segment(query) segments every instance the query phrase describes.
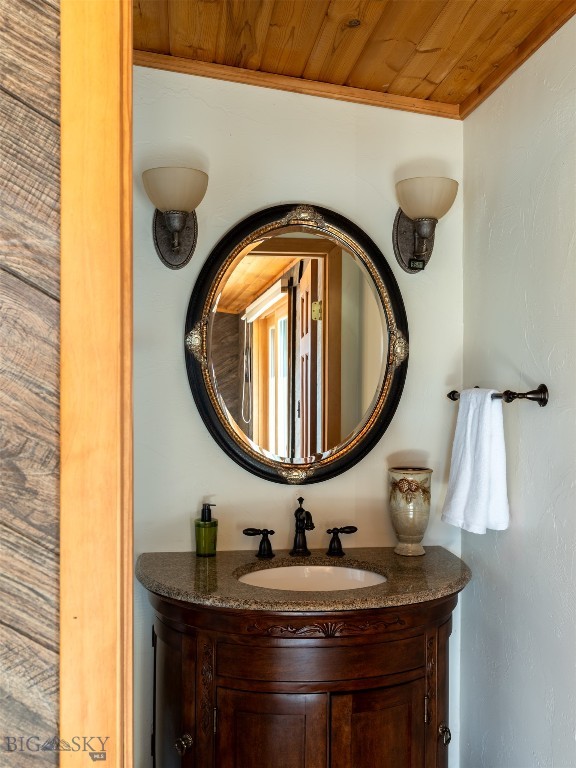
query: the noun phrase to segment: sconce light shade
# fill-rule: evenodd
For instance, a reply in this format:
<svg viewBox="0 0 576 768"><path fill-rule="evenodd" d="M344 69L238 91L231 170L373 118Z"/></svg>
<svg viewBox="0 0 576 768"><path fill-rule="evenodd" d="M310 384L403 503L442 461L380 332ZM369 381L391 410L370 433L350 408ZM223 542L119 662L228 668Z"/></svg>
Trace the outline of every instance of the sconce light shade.
<svg viewBox="0 0 576 768"><path fill-rule="evenodd" d="M181 268L188 263L195 249L197 237L197 221L195 210L204 197L208 182L207 174L197 169L181 167L159 167L143 171L142 178L144 187L147 194L156 209L153 224L153 232L154 242L158 256L167 267L174 269Z"/></svg>
<svg viewBox="0 0 576 768"><path fill-rule="evenodd" d="M448 212L454 202L458 188L458 183L452 179L441 177L416 177L402 180L396 184L396 193L400 206L395 219L393 231L393 245L397 261L404 270L411 273L422 271L428 262L433 249L435 228L438 220Z"/></svg>
<svg viewBox="0 0 576 768"><path fill-rule="evenodd" d="M173 210L190 212L196 209L204 197L207 188L208 180L207 174L199 170L181 167L160 167L143 171L142 178L145 190L149 198L158 210L163 212Z"/></svg>
<svg viewBox="0 0 576 768"><path fill-rule="evenodd" d="M402 180L396 184L396 192L399 204L405 214L412 219L425 218L434 218L438 220L448 212L454 202L458 188L458 183L452 179L441 177L416 177Z"/></svg>

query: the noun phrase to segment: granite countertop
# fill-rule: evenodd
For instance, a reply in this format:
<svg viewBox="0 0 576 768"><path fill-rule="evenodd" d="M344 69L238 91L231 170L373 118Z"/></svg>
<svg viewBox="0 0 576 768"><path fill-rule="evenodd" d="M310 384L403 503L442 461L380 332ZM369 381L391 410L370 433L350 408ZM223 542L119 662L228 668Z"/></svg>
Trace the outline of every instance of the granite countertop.
<svg viewBox="0 0 576 768"><path fill-rule="evenodd" d="M467 564L440 546L427 547L425 556L411 557L396 555L392 547L378 548L348 548L343 558L327 557L324 550L313 550L310 557L291 557L286 550L277 552L273 560L258 560L252 550L222 551L212 558L199 558L192 552L158 552L140 554L136 564L136 576L146 589L159 595L196 605L223 608L288 612L357 610L409 605L433 600L454 594L462 590L470 580L471 574ZM358 589L318 592L287 591L252 586L238 581L238 577L253 571L289 565L327 565L359 568L380 573L388 578L384 583Z"/></svg>

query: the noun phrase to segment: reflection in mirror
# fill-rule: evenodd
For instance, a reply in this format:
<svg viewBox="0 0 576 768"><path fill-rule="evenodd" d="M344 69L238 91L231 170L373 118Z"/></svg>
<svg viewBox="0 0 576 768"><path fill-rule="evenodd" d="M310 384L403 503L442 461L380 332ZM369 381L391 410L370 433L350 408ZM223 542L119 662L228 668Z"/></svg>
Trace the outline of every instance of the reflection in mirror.
<svg viewBox="0 0 576 768"><path fill-rule="evenodd" d="M215 246L199 276L189 303L185 329L186 367L195 402L210 433L233 459L258 476L277 482L306 483L328 479L353 465L375 446L390 422L400 399L405 378L408 352L406 315L397 283L381 252L363 231L340 215L326 209L304 205L280 205L260 211L240 222Z"/></svg>
<svg viewBox="0 0 576 768"><path fill-rule="evenodd" d="M293 232L270 238L244 251L223 280L212 310L208 336L209 361L214 388L219 394L223 408L239 432L269 455L297 460L326 454L354 434L371 411L383 377L388 339L384 320L371 279L364 267L353 254L327 238L303 233Z"/></svg>

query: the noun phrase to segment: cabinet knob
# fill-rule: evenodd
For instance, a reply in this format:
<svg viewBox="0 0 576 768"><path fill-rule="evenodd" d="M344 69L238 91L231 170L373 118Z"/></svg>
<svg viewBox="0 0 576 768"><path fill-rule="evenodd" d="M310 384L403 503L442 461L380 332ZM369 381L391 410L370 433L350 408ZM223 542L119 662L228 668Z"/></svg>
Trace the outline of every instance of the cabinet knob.
<svg viewBox="0 0 576 768"><path fill-rule="evenodd" d="M177 751L180 756L184 756L188 750L193 744L193 740L192 736L188 734L184 734L184 735L178 738L175 743L175 747Z"/></svg>
<svg viewBox="0 0 576 768"><path fill-rule="evenodd" d="M439 734L442 738L443 743L446 747L451 741L451 732L448 726L443 722L439 727Z"/></svg>

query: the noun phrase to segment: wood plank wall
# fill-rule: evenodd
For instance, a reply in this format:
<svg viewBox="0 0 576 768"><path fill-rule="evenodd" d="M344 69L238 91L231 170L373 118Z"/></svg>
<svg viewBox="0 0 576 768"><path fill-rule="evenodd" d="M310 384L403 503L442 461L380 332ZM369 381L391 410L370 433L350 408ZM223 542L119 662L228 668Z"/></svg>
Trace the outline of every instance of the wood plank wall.
<svg viewBox="0 0 576 768"><path fill-rule="evenodd" d="M0 315L0 727L0 752L7 749L6 736L49 739L58 733L58 468L59 266L59 0L0 0ZM39 753L23 749L8 762L18 767L38 764ZM58 752L42 752L42 765L58 765Z"/></svg>

